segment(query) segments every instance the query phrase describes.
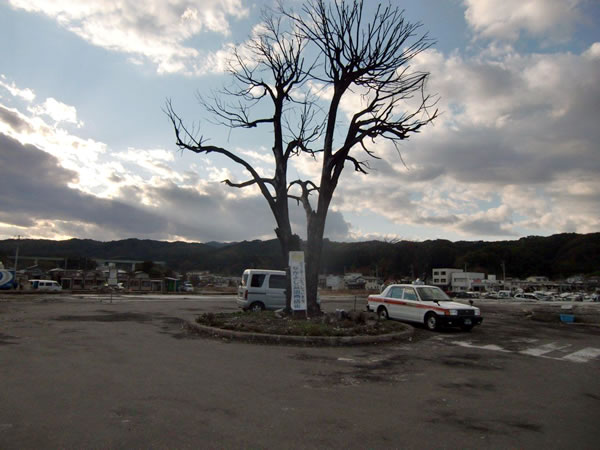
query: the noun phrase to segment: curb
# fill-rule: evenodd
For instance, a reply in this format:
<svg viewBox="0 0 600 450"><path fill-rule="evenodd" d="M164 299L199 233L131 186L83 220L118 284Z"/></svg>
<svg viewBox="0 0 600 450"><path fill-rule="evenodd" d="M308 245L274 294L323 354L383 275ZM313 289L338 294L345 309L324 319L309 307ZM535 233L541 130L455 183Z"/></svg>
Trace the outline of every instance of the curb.
<svg viewBox="0 0 600 450"><path fill-rule="evenodd" d="M186 321L184 327L189 330L205 336L226 338L244 342L277 345L283 344L305 346L339 346L370 345L403 340L408 340L414 333L414 328L406 324L401 324L405 329L397 333L379 335L357 336L308 336L286 335L277 335L229 330L206 326Z"/></svg>

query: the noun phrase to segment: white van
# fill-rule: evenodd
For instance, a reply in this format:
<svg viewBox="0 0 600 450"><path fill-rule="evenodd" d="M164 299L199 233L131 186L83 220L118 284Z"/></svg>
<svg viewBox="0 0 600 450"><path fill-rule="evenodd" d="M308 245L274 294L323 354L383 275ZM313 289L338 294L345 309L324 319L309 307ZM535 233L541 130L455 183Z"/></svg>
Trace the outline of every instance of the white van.
<svg viewBox="0 0 600 450"><path fill-rule="evenodd" d="M36 290L45 291L61 291L62 287L58 283L57 281L49 280L29 280L32 289Z"/></svg>
<svg viewBox="0 0 600 450"><path fill-rule="evenodd" d="M243 273L238 289L237 303L239 307L245 310L257 311L261 311L265 309L270 309L274 310L284 308L286 301L286 272L278 270L258 269L246 269Z"/></svg>

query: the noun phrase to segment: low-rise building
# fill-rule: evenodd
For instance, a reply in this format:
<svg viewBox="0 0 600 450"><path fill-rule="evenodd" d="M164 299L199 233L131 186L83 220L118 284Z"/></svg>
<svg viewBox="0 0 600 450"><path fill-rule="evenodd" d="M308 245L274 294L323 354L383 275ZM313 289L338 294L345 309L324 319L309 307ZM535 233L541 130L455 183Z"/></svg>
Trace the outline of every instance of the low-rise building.
<svg viewBox="0 0 600 450"><path fill-rule="evenodd" d="M327 275L325 278L325 288L328 289L335 290L339 290L344 288L344 278L338 275Z"/></svg>
<svg viewBox="0 0 600 450"><path fill-rule="evenodd" d="M432 271L432 280L431 284L439 287L443 289L449 288L452 282L452 273L463 272L462 269L450 268L434 268Z"/></svg>
<svg viewBox="0 0 600 450"><path fill-rule="evenodd" d="M347 273L344 277L344 284L347 289L365 289L366 281L363 276L359 273Z"/></svg>
<svg viewBox="0 0 600 450"><path fill-rule="evenodd" d="M485 281L485 274L477 272L465 272L462 271L458 272L453 272L451 276L451 288L453 292L461 292L473 290L473 285L481 285L483 279Z"/></svg>

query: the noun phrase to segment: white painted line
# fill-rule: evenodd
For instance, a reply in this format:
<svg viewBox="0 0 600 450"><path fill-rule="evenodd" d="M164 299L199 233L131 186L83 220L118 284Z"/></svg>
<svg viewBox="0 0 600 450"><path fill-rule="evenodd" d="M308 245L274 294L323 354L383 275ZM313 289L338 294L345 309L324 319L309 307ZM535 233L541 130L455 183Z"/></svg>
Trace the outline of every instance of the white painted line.
<svg viewBox="0 0 600 450"><path fill-rule="evenodd" d="M485 345L475 345L469 342L458 341L454 341L451 343L462 347L471 348L473 348L487 350L503 352L511 353L511 351L503 348L499 346L493 344Z"/></svg>
<svg viewBox="0 0 600 450"><path fill-rule="evenodd" d="M523 338L517 337L511 339L511 342L516 343L520 343L531 344L535 343L539 341L539 339L531 338Z"/></svg>
<svg viewBox="0 0 600 450"><path fill-rule="evenodd" d="M519 353L528 355L533 356L541 356L546 354L557 350L561 350L567 348L571 346L570 344L566 344L548 343L549 344L542 345L538 347L530 348L520 351Z"/></svg>
<svg viewBox="0 0 600 450"><path fill-rule="evenodd" d="M584 363L599 356L600 356L600 349L596 348L585 348L583 349L565 356L561 358L561 359L579 363Z"/></svg>
<svg viewBox="0 0 600 450"><path fill-rule="evenodd" d="M348 358L340 357L336 360L340 361L349 362L354 362L355 360L351 358Z"/></svg>
<svg viewBox="0 0 600 450"><path fill-rule="evenodd" d="M556 351L563 350L571 346L571 344L564 344L560 345L555 343L550 343L534 348L527 349L522 351L515 352L493 344L485 345L476 345L467 341L450 341L451 344L467 348L495 351L507 353L517 353L537 357L555 360L560 360L579 363L585 363L600 356L600 349L596 348L585 348L562 357L549 356L546 354Z"/></svg>

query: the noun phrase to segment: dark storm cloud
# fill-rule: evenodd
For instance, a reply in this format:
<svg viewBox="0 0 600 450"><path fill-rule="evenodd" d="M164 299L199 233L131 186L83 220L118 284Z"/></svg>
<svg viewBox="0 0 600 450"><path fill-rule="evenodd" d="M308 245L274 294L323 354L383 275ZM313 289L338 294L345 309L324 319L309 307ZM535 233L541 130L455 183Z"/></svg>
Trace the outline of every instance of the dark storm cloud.
<svg viewBox="0 0 600 450"><path fill-rule="evenodd" d="M541 184L551 182L571 171L581 174L594 174L600 170L600 161L597 150L600 139L600 129L597 125L598 106L600 102L600 59L565 53L550 55L510 55L501 63L476 59L445 58L432 59L433 86L441 95L444 112L437 122L443 126L437 131L406 145L403 154L409 166L419 166L407 174L409 181L428 181L445 174L460 182L496 184Z"/></svg>
<svg viewBox="0 0 600 450"><path fill-rule="evenodd" d="M422 217L417 219L417 222L428 225L452 225L458 223L459 219L456 215L449 215L447 216L442 216Z"/></svg>
<svg viewBox="0 0 600 450"><path fill-rule="evenodd" d="M31 127L28 122L23 119L19 113L13 110L7 108L0 104L0 121L10 125L8 126L19 133L32 132Z"/></svg>
<svg viewBox="0 0 600 450"><path fill-rule="evenodd" d="M457 228L469 234L484 236L517 236L517 233L509 229L505 229L501 227L502 223L501 222L488 219L474 219L472 220L468 219L457 225Z"/></svg>
<svg viewBox="0 0 600 450"><path fill-rule="evenodd" d="M125 234L155 233L166 229L166 220L155 214L119 201L98 198L68 187L68 183L78 181L77 174L60 166L56 158L31 145L25 145L5 135L0 134L0 209L2 213L2 222L18 225L29 224L35 220L50 220L79 221L121 231Z"/></svg>
<svg viewBox="0 0 600 450"><path fill-rule="evenodd" d="M234 241L263 238L275 238L276 223L265 199L261 195L241 196L241 191L229 188L220 183L211 183L204 186L205 191L201 193L191 188L183 188L171 183L165 186L148 188L144 193L160 205L160 209L169 219L168 233L172 236L183 237L190 240L209 241ZM325 235L331 239L348 237L348 224L338 212L330 211L326 225ZM290 219L294 231L304 238L306 222L303 209L290 202Z"/></svg>

